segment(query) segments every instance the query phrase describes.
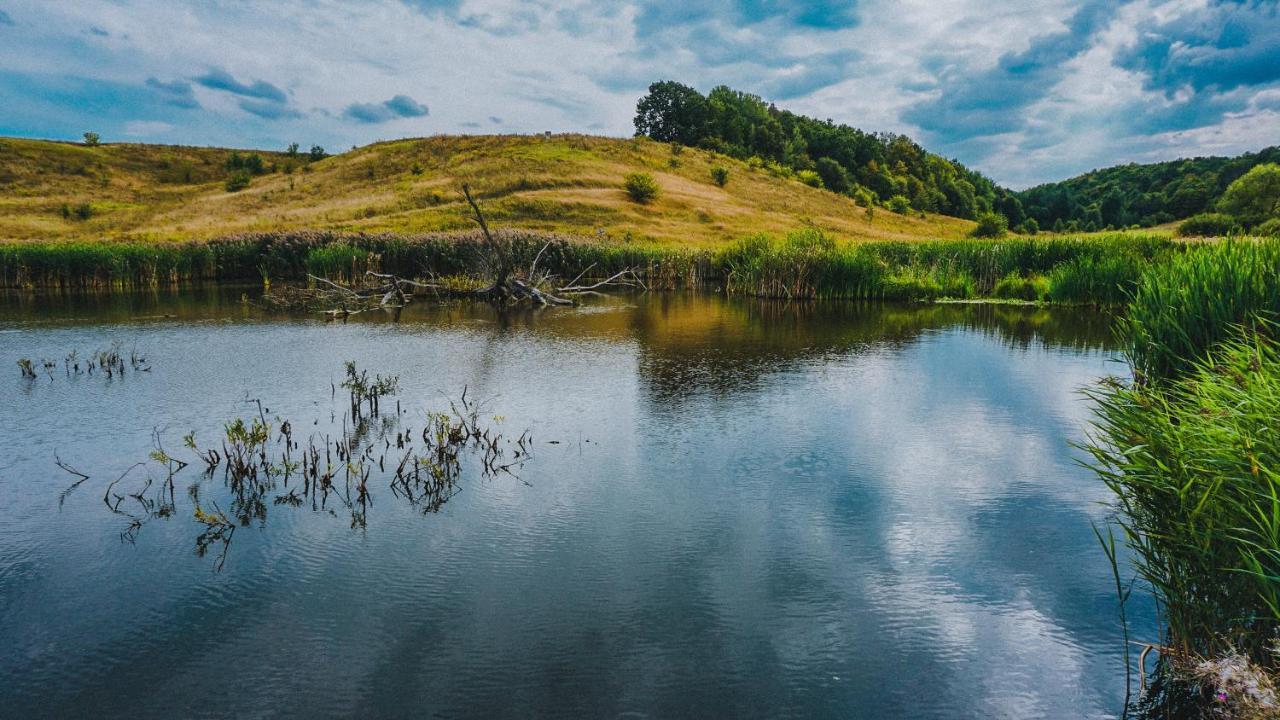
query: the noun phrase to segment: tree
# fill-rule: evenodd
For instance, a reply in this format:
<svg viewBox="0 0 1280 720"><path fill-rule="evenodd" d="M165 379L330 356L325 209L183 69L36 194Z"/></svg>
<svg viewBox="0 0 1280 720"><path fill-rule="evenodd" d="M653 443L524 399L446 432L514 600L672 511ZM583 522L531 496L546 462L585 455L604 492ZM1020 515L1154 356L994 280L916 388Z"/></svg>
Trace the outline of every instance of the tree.
<svg viewBox="0 0 1280 720"><path fill-rule="evenodd" d="M695 145L707 135L711 115L708 100L695 89L673 81L661 81L650 85L647 95L639 100L634 121L636 133L662 142L677 142L686 145Z"/></svg>
<svg viewBox="0 0 1280 720"><path fill-rule="evenodd" d="M833 192L844 194L851 188L851 181L847 170L836 161L827 157L817 159L815 170L822 180L824 187Z"/></svg>
<svg viewBox="0 0 1280 720"><path fill-rule="evenodd" d="M1280 165L1271 163L1256 166L1234 182L1226 189L1218 203L1218 210L1233 216L1247 226L1257 225L1273 217L1280 217Z"/></svg>
<svg viewBox="0 0 1280 720"><path fill-rule="evenodd" d="M85 132L83 135L83 139L84 145L91 147L97 147L100 143L100 135L95 132Z"/></svg>
<svg viewBox="0 0 1280 720"><path fill-rule="evenodd" d="M910 211L911 207L909 199L902 195L894 195L889 199L888 204L889 209L895 213L905 215Z"/></svg>
<svg viewBox="0 0 1280 720"><path fill-rule="evenodd" d="M310 149L308 155L310 161L317 161L327 157L327 153L324 148L318 145L313 145Z"/></svg>
<svg viewBox="0 0 1280 720"><path fill-rule="evenodd" d="M286 154L291 158L297 158L299 151L299 145L296 141L287 146Z"/></svg>

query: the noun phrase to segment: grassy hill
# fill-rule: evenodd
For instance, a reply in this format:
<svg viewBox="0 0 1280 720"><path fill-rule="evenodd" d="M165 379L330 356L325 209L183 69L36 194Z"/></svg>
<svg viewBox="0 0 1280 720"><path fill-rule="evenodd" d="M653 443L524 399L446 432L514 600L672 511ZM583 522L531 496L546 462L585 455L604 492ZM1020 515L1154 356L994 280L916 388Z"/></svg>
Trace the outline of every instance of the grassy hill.
<svg viewBox="0 0 1280 720"><path fill-rule="evenodd" d="M961 238L974 226L972 222L938 215L908 217L877 209L872 220L850 199L705 150L686 148L676 154L669 145L648 140L563 135L555 136L446 136L379 143L313 162L279 153L259 152L269 169L237 193L226 190L228 149L109 143L95 147L48 141L0 138L0 240L45 240L117 238L160 240L205 239L247 231L326 230L410 233L469 229L472 225L458 188L468 181L494 224L596 237L709 247L759 231L781 233L812 223L843 241ZM624 175L644 171L656 177L662 194L644 206L631 201L621 187ZM718 164L729 169L729 182L722 188L713 183L710 169Z"/></svg>

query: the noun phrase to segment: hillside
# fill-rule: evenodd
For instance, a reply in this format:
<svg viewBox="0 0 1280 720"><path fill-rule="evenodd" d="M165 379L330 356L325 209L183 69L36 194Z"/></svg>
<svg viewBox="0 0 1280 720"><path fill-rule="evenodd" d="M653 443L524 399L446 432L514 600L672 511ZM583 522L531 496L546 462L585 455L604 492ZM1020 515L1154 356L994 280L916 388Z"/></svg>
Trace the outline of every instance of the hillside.
<svg viewBox="0 0 1280 720"><path fill-rule="evenodd" d="M1145 227L1161 225L1212 209L1228 186L1255 166L1264 163L1280 162L1280 147L1270 147L1255 153L1248 153L1235 157L1201 157L1151 164L1130 164L1097 170L1070 179L1031 188L1018 194L1027 215L1035 219L1042 229L1077 230L1088 231L1139 225Z"/></svg>
<svg viewBox="0 0 1280 720"><path fill-rule="evenodd" d="M778 173L705 150L687 148L676 153L668 143L562 134L558 136L445 136L380 143L312 162L280 153L258 152L266 169L238 193L225 189L233 150L132 144L83 145L23 139L0 139L0 239L44 239L144 238L158 240L203 239L247 231L303 229L411 232L467 229L471 223L457 188L470 182L494 224L575 234L707 246L759 231L784 232L810 222L844 240L877 239L961 238L974 225L969 221L936 215L902 216L878 208L871 220L851 198L801 184ZM644 206L631 201L621 187L624 174L643 171L654 175L662 191L657 200ZM729 182L722 189L712 181L711 168L718 165L729 169Z"/></svg>
<svg viewBox="0 0 1280 720"><path fill-rule="evenodd" d="M769 164L805 174L829 190L858 198L971 220L992 210L1005 215L1011 227L1020 227L1025 219L1020 202L990 179L958 162L929 152L906 135L868 132L851 126L791 112L750 93L719 85L704 96L693 88L670 80L653 83L638 103L634 122L637 135L704 148L760 164Z"/></svg>

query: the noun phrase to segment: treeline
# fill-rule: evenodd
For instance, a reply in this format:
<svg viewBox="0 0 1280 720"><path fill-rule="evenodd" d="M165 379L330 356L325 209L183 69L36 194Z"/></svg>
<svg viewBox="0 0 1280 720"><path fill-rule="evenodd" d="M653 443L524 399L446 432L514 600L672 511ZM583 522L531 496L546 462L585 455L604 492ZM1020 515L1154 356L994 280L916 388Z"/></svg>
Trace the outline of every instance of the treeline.
<svg viewBox="0 0 1280 720"><path fill-rule="evenodd" d="M1098 170L1064 181L1037 186L1017 194L1027 215L1037 221L1040 228L1064 232L1086 231L1151 226L1183 219L1215 210L1228 187L1254 167L1263 164L1280 162L1280 147L1270 147L1259 152L1233 157L1205 157L1142 165L1131 164Z"/></svg>
<svg viewBox="0 0 1280 720"><path fill-rule="evenodd" d="M971 219L993 212L1003 215L1011 227L1023 229L1027 218L1017 197L981 174L959 163L928 152L906 136L886 133L869 133L846 125L799 115L780 109L756 96L720 85L704 96L694 88L671 81L653 83L637 104L636 133L657 140L710 149L746 161L795 174L801 181L852 197L862 205L883 204L898 212L931 212Z"/></svg>

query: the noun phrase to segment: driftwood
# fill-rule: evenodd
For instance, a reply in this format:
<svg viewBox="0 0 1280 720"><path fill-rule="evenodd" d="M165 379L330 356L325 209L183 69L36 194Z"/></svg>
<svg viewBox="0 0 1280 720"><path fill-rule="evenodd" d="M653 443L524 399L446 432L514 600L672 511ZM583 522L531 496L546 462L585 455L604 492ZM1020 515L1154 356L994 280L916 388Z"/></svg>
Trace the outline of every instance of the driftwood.
<svg viewBox="0 0 1280 720"><path fill-rule="evenodd" d="M481 209L467 185L463 184L462 193L470 208L483 237L484 266L493 277L492 283L478 290L465 290L434 283L412 280L392 274L367 271L364 278L375 281L362 286L345 286L323 277L308 275L317 287L288 289L263 299L270 305L291 308L316 308L330 318L343 318L373 309L399 309L410 303L416 291L426 291L437 297L467 297L481 299L504 307L526 302L540 306L571 306L576 304L573 295L599 295L604 288L629 288L648 289L639 275L631 268L625 269L601 281L589 284L577 284L595 267L594 263L567 284L556 286L554 275L538 269L538 264L551 243L544 243L527 270L516 269L510 244L499 241L491 232Z"/></svg>

